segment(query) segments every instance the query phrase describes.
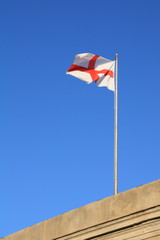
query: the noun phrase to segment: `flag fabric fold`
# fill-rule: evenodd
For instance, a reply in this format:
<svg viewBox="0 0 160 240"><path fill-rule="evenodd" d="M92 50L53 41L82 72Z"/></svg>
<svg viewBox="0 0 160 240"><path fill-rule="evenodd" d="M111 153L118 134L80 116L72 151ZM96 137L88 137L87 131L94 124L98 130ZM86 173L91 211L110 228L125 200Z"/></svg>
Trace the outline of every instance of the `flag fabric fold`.
<svg viewBox="0 0 160 240"><path fill-rule="evenodd" d="M78 54L76 55L73 63L66 73L76 77L87 83L95 82L98 87L102 87L104 86L113 91L115 90L114 81L114 75L115 61L112 61L104 58L100 56L89 53L81 53L83 54Z"/></svg>

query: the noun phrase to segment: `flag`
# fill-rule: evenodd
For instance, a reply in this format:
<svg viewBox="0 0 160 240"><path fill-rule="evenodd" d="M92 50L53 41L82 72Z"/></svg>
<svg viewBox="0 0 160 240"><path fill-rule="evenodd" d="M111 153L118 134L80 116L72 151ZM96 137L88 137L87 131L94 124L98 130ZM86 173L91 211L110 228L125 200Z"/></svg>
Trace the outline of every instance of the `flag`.
<svg viewBox="0 0 160 240"><path fill-rule="evenodd" d="M88 83L95 82L98 87L102 87L104 86L113 91L115 90L114 81L114 75L115 61L112 61L104 58L100 56L89 53L81 53L83 54L78 54L76 55L73 63L66 73L76 77Z"/></svg>

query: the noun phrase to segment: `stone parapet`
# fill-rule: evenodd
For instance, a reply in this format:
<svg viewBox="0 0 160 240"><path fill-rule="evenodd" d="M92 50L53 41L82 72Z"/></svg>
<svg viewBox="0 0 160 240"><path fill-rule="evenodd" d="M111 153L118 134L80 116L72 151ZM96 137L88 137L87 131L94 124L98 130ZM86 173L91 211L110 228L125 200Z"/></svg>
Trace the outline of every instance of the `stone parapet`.
<svg viewBox="0 0 160 240"><path fill-rule="evenodd" d="M160 240L160 180L132 189L104 199L100 200L63 214L27 228L3 238L3 240L69 240L88 240L92 239L96 240L100 239L116 240L130 239L135 240L143 239L154 240Z"/></svg>

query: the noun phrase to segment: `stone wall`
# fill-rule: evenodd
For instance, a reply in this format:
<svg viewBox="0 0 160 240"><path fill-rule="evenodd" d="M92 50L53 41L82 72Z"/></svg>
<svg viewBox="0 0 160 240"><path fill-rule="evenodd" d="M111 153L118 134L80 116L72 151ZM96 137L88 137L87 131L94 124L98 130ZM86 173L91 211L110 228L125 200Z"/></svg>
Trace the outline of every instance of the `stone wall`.
<svg viewBox="0 0 160 240"><path fill-rule="evenodd" d="M75 240L104 240L138 240L142 239L151 240L160 240L160 180L141 186L95 202L63 214L27 228L3 238L3 240Z"/></svg>

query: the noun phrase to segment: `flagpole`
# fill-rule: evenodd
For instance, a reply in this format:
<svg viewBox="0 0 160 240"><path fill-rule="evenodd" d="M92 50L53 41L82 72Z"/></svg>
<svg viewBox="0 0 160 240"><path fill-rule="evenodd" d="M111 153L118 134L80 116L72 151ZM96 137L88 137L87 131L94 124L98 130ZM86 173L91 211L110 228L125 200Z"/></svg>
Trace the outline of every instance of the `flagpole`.
<svg viewBox="0 0 160 240"><path fill-rule="evenodd" d="M114 101L114 194L117 194L118 192L118 54L116 54L115 65L116 70L115 71L115 84Z"/></svg>

